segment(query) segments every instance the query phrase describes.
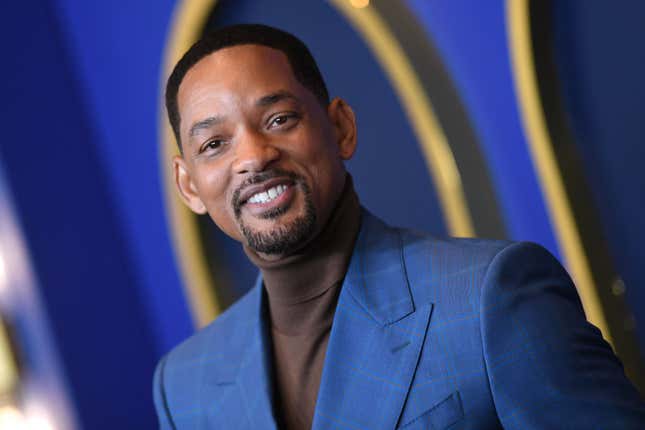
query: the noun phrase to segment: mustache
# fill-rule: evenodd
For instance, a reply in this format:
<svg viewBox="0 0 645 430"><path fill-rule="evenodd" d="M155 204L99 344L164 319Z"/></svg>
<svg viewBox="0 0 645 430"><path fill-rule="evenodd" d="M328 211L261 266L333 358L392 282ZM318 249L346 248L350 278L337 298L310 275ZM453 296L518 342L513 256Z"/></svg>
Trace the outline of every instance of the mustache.
<svg viewBox="0 0 645 430"><path fill-rule="evenodd" d="M235 215L239 217L242 204L240 200L240 196L244 189L250 186L278 177L287 177L295 183L301 183L305 180L301 176L296 173L277 168L275 168L270 170L259 172L248 178L243 181L234 192L232 197L231 202Z"/></svg>

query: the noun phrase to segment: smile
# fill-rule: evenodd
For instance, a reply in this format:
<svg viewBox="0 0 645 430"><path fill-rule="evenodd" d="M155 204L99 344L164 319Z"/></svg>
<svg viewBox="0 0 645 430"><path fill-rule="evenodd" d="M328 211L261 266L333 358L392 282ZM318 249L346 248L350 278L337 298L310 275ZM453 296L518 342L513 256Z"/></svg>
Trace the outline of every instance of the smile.
<svg viewBox="0 0 645 430"><path fill-rule="evenodd" d="M288 186L283 184L281 184L268 189L265 191L259 192L251 196L248 200L249 203L258 204L258 203L262 204L267 203L272 201L281 195L287 190Z"/></svg>
<svg viewBox="0 0 645 430"><path fill-rule="evenodd" d="M275 218L279 214L285 213L290 207L296 197L297 179L294 175L287 172L272 171L263 175L259 174L252 178L254 183L244 186L233 196L233 207L238 218L242 215L242 207L248 215L262 219L271 218Z"/></svg>

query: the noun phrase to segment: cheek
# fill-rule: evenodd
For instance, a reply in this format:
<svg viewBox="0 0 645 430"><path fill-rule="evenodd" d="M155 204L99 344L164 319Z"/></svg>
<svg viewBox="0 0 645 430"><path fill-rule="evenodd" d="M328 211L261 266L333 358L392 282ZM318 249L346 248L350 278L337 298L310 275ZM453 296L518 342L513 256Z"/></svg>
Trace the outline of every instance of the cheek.
<svg viewBox="0 0 645 430"><path fill-rule="evenodd" d="M224 169L219 169L204 167L199 169L198 174L198 179L196 183L197 190L200 197L210 213L218 213L226 210L228 199L228 186L229 182Z"/></svg>
<svg viewBox="0 0 645 430"><path fill-rule="evenodd" d="M317 208L322 211L321 215L326 216L330 206L332 206L336 198L342 187L342 181L344 177L344 170L341 162L334 158L332 154L322 152L317 154L317 158L309 165L309 173L311 177L311 186L314 202Z"/></svg>
<svg viewBox="0 0 645 430"><path fill-rule="evenodd" d="M314 181L322 187L326 186L336 182L335 178L343 169L337 146L333 142L333 138L327 135L324 130L318 129L312 129L307 133L303 133L294 144L294 148L298 149L292 153L293 160L295 160L308 171Z"/></svg>
<svg viewBox="0 0 645 430"><path fill-rule="evenodd" d="M213 222L226 234L236 240L240 241L240 236L231 203L231 198L232 192L230 192L226 178L215 175L211 175L200 184L200 194L207 209L209 215Z"/></svg>

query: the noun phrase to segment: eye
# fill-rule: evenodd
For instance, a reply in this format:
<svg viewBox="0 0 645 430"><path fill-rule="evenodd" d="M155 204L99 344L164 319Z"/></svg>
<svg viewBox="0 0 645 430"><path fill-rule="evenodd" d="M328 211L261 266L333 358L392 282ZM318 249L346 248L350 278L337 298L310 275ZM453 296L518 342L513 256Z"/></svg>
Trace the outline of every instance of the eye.
<svg viewBox="0 0 645 430"><path fill-rule="evenodd" d="M289 129L297 123L298 115L294 113L285 113L283 114L279 114L271 118L268 125L268 129Z"/></svg>
<svg viewBox="0 0 645 430"><path fill-rule="evenodd" d="M224 140L215 138L207 141L200 148L200 153L209 152L216 152L220 151L225 144L227 142Z"/></svg>

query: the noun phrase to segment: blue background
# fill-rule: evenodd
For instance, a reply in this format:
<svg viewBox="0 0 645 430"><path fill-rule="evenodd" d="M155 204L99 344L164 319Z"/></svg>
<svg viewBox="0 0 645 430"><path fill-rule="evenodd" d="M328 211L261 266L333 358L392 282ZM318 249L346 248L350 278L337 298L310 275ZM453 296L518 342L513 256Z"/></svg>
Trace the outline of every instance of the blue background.
<svg viewBox="0 0 645 430"><path fill-rule="evenodd" d="M158 357L194 330L172 249L161 180L159 123L162 65L175 2L168 0L124 2L89 2L77 0L34 0L28 3L4 2L0 8L4 60L0 73L3 99L0 158L40 287L40 293L73 405L82 429L140 429L156 427L151 399L151 376ZM645 240L642 162L645 158L645 126L642 103L645 98L645 55L639 44L645 39L645 2L630 2L619 7L605 2L556 2L554 29L558 65L564 96L587 177L618 272L625 281L628 301L645 347L645 287L640 246ZM384 74L358 34L337 11L326 2L282 2L242 2L217 18L224 22L259 20L293 31L310 45L329 83L331 93L345 97L356 110L359 123L359 151L349 166L364 204L392 223L445 233L444 222L417 142ZM521 125L512 81L503 2L408 0L408 6L439 50L472 122L491 173L510 239L539 241L559 257L560 253L545 207ZM231 251L227 267L247 264ZM223 250L232 245L222 239Z"/></svg>

